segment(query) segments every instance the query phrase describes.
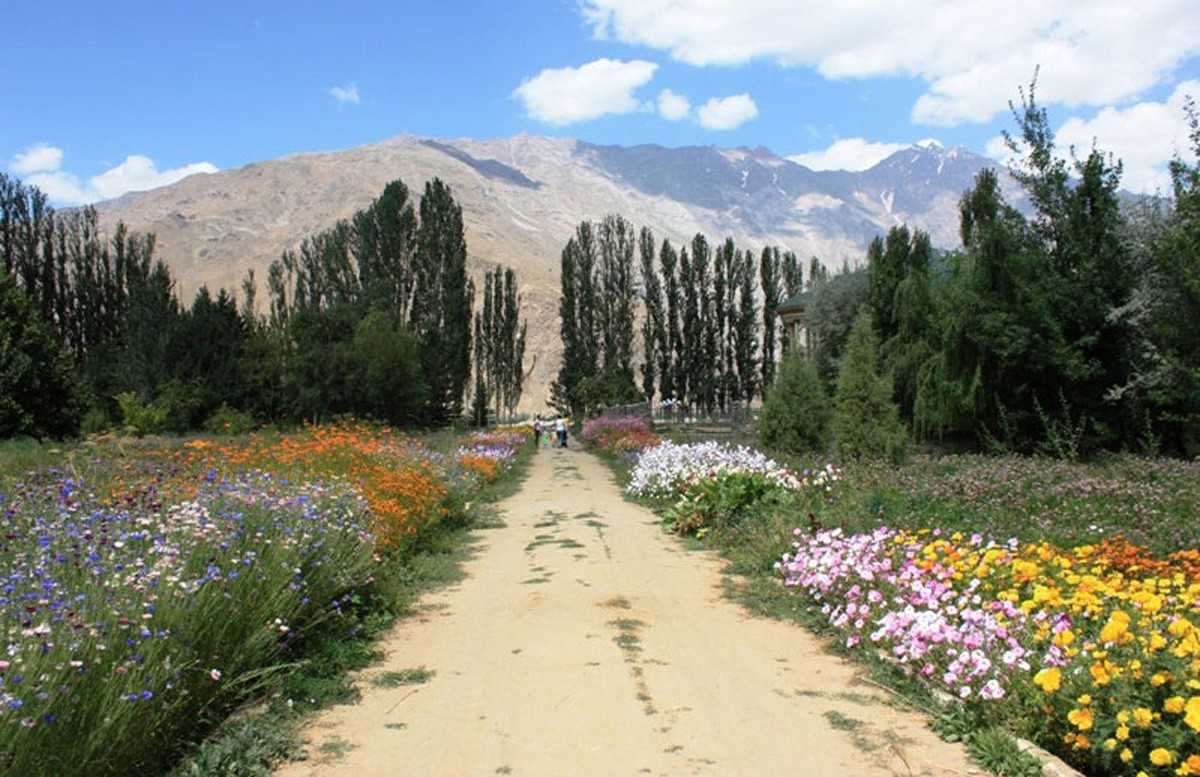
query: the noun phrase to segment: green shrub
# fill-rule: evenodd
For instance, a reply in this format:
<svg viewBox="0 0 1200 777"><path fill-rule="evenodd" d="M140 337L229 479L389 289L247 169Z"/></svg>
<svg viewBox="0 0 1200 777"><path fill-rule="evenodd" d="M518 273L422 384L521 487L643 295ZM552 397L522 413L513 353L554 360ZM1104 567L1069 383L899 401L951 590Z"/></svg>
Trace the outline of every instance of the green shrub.
<svg viewBox="0 0 1200 777"><path fill-rule="evenodd" d="M904 459L907 446L907 433L899 417L899 410L892 398L892 383L890 375L881 375L878 370L878 342L868 313L861 313L855 323L847 348L847 357L839 372L833 418L833 428L836 447L840 456L847 459L884 459L899 463Z"/></svg>
<svg viewBox="0 0 1200 777"><path fill-rule="evenodd" d="M138 435L158 433L165 430L167 422L167 410L157 403L152 402L148 403L142 402L135 391L126 391L117 395L116 399L121 410L122 418L122 425L126 430Z"/></svg>
<svg viewBox="0 0 1200 777"><path fill-rule="evenodd" d="M768 448L789 453L798 453L808 451L823 451L827 447L831 410L830 402L823 388L815 366L793 354L783 362L764 404L757 431L759 442Z"/></svg>
<svg viewBox="0 0 1200 777"><path fill-rule="evenodd" d="M254 430L257 426L254 417L249 413L231 408L224 403L205 421L205 430L214 434L242 435Z"/></svg>

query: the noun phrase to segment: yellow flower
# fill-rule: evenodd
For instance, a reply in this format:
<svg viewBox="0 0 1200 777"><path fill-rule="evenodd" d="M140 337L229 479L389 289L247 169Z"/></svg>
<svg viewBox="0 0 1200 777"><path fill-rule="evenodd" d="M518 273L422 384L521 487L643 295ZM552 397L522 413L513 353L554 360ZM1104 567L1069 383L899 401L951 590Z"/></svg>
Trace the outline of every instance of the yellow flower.
<svg viewBox="0 0 1200 777"><path fill-rule="evenodd" d="M1169 698L1164 701L1163 707L1165 712L1176 714L1183 712L1185 705L1185 700L1179 696L1175 696Z"/></svg>
<svg viewBox="0 0 1200 777"><path fill-rule="evenodd" d="M1128 748L1124 748L1120 753L1118 757L1124 763L1130 762L1133 758L1133 752Z"/></svg>
<svg viewBox="0 0 1200 777"><path fill-rule="evenodd" d="M1186 774L1193 775L1200 775L1200 754L1191 754L1181 766L1181 768L1187 768Z"/></svg>
<svg viewBox="0 0 1200 777"><path fill-rule="evenodd" d="M1076 739L1072 749L1079 750L1089 750L1091 745L1085 734L1079 734Z"/></svg>
<svg viewBox="0 0 1200 777"><path fill-rule="evenodd" d="M1195 731L1200 732L1200 696L1194 696L1189 698L1185 706L1185 715L1184 720L1187 725Z"/></svg>
<svg viewBox="0 0 1200 777"><path fill-rule="evenodd" d="M1156 651L1161 650L1167 646L1167 641L1161 634L1157 632L1150 636L1148 648L1152 651Z"/></svg>
<svg viewBox="0 0 1200 777"><path fill-rule="evenodd" d="M1033 680L1034 684L1040 687L1046 694L1051 694L1057 691L1061 686L1061 681L1062 677L1061 672L1057 667L1052 667L1041 670L1034 676Z"/></svg>
<svg viewBox="0 0 1200 777"><path fill-rule="evenodd" d="M1094 721L1093 714L1090 709L1075 709L1068 713L1068 721L1082 731L1091 729Z"/></svg>
<svg viewBox="0 0 1200 777"><path fill-rule="evenodd" d="M1078 703L1082 706L1086 706L1091 704L1092 698L1090 694L1084 694L1078 698Z"/></svg>
<svg viewBox="0 0 1200 777"><path fill-rule="evenodd" d="M1149 728L1153 720L1153 714L1148 708L1136 708L1133 713L1133 722L1140 728Z"/></svg>
<svg viewBox="0 0 1200 777"><path fill-rule="evenodd" d="M1117 728L1114 735L1119 741L1127 741L1130 733L1128 726L1122 723Z"/></svg>
<svg viewBox="0 0 1200 777"><path fill-rule="evenodd" d="M1167 683L1173 680L1173 675L1169 672L1163 671L1159 671L1152 676L1150 682L1153 687L1158 687Z"/></svg>
<svg viewBox="0 0 1200 777"><path fill-rule="evenodd" d="M1132 638L1128 631L1130 616L1121 611L1114 611L1110 617L1109 621L1102 627L1099 637L1102 642L1109 643L1124 644Z"/></svg>
<svg viewBox="0 0 1200 777"><path fill-rule="evenodd" d="M1123 710L1118 713L1116 717L1119 723L1123 724L1127 724L1130 720L1130 714L1127 710Z"/></svg>
<svg viewBox="0 0 1200 777"><path fill-rule="evenodd" d="M1104 741L1104 748L1109 751L1115 750L1118 744L1117 739L1110 738Z"/></svg>
<svg viewBox="0 0 1200 777"><path fill-rule="evenodd" d="M1156 748L1150 752L1149 756L1150 762L1157 766L1167 766L1174 762L1174 757L1170 750L1163 748Z"/></svg>

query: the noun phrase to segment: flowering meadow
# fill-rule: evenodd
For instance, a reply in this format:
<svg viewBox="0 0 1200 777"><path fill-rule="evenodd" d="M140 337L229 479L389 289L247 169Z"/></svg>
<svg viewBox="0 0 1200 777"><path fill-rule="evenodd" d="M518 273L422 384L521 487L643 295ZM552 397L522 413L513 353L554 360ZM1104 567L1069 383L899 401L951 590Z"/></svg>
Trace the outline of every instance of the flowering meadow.
<svg viewBox="0 0 1200 777"><path fill-rule="evenodd" d="M454 497L485 479L468 458L479 455L501 467L513 459L493 440L483 453L467 440L469 455L440 453L411 438L352 424L240 439L224 444L204 439L132 459L104 452L88 464L88 478L52 468L34 472L0 493L3 528L0 550L4 586L0 596L4 651L0 659L0 771L20 775L153 773L162 771L186 739L255 690L267 674L285 669L294 646L313 627L337 618L353 593L369 585L373 574L425 528L447 517Z"/></svg>
<svg viewBox="0 0 1200 777"><path fill-rule="evenodd" d="M846 522L845 528L824 529L815 524L796 529L793 547L776 566L786 582L814 605L848 648L882 655L995 723L1032 740L1089 774L1200 775L1200 553L1196 542L1200 464L1132 460L1091 466L1030 460L953 457L897 470L869 466L847 471L838 503L815 507L826 525ZM940 518L957 528L929 528Z"/></svg>

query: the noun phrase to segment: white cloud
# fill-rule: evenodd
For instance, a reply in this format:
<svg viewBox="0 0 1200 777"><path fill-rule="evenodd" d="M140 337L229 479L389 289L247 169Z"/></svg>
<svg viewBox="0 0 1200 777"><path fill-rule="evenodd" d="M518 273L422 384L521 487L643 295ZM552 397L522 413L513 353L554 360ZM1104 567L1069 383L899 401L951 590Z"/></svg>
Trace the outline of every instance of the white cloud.
<svg viewBox="0 0 1200 777"><path fill-rule="evenodd" d="M582 0L582 12L597 36L666 51L677 60L699 66L739 65L754 60L771 60L782 66L812 67L829 79L891 77L919 79L928 88L911 109L914 121L940 125L985 121L1006 110L1018 87L1029 83L1036 65L1042 67L1037 92L1041 103L1097 107L1128 102L1171 75L1187 59L1200 55L1200 16L1193 0L1092 0L1086 3L1058 3L1041 0L1011 0L1001 9L991 0L844 0L833 9L825 0Z"/></svg>
<svg viewBox="0 0 1200 777"><path fill-rule="evenodd" d="M512 93L520 99L531 117L555 126L561 126L597 118L605 115L629 113L639 110L642 106L632 93L651 80L657 68L653 62L638 60L628 62L602 58L575 68L546 69L526 80Z"/></svg>
<svg viewBox="0 0 1200 777"><path fill-rule="evenodd" d="M58 170L61 166L63 155L62 149L43 143L38 143L13 157L9 167L14 174L23 175L33 173Z"/></svg>
<svg viewBox="0 0 1200 777"><path fill-rule="evenodd" d="M215 166L207 162L194 163L178 168L160 171L156 169L155 163L150 158L143 155L130 155L123 163L89 179L89 188L97 194L100 199L112 199L128 192L144 191L169 185L196 173L214 173L218 171Z"/></svg>
<svg viewBox="0 0 1200 777"><path fill-rule="evenodd" d="M118 197L128 192L143 191L169 185L197 173L213 173L219 170L209 162L194 163L177 168L159 171L152 159L143 155L129 155L125 161L90 178L85 186L77 175L61 169L64 154L61 149L45 144L38 144L14 156L9 166L10 171L23 176L24 182L43 191L53 204L70 206L85 204Z"/></svg>
<svg viewBox="0 0 1200 777"><path fill-rule="evenodd" d="M678 94L669 89L663 89L658 96L657 103L658 112L665 119L674 121L686 118L691 114L691 106L689 100L684 96Z"/></svg>
<svg viewBox="0 0 1200 777"><path fill-rule="evenodd" d="M338 103L358 105L361 101L355 82L350 82L344 86L335 86L328 89L328 92Z"/></svg>
<svg viewBox="0 0 1200 777"><path fill-rule="evenodd" d="M711 98L697 109L697 122L706 129L715 130L729 130L740 126L758 116L758 107L750 96L744 93L723 98Z"/></svg>
<svg viewBox="0 0 1200 777"><path fill-rule="evenodd" d="M1069 118L1055 132L1056 151L1065 158L1073 145L1078 157L1086 157L1093 145L1102 152L1111 154L1123 163L1122 187L1138 193L1170 193L1170 179L1167 164L1176 153L1186 159L1190 158L1189 130L1184 112L1184 103L1187 95L1200 99L1200 80L1180 83L1166 102L1142 102L1123 108L1104 108L1093 119ZM998 137L989 142L986 153L1005 165L1017 160L1002 138Z"/></svg>
<svg viewBox="0 0 1200 777"><path fill-rule="evenodd" d="M910 144L896 143L871 142L862 138L845 138L836 141L826 149L793 155L789 159L814 170L840 170L859 171L868 169L896 152L912 146ZM921 141L926 144L932 141Z"/></svg>

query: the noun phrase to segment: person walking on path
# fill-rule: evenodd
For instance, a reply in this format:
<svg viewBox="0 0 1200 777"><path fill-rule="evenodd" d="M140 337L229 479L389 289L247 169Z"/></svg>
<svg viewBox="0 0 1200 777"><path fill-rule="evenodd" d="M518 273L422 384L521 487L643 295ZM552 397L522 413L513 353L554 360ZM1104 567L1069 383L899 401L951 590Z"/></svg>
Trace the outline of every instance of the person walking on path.
<svg viewBox="0 0 1200 777"><path fill-rule="evenodd" d="M543 429L542 421L539 416L535 418L533 425L535 450L541 446L541 440Z"/></svg>
<svg viewBox="0 0 1200 777"><path fill-rule="evenodd" d="M557 437L557 442L559 448L567 448L567 429L566 420L560 415L555 422L555 430Z"/></svg>

